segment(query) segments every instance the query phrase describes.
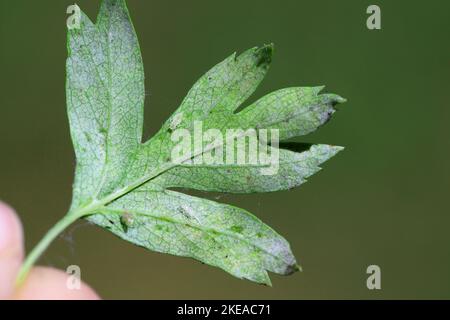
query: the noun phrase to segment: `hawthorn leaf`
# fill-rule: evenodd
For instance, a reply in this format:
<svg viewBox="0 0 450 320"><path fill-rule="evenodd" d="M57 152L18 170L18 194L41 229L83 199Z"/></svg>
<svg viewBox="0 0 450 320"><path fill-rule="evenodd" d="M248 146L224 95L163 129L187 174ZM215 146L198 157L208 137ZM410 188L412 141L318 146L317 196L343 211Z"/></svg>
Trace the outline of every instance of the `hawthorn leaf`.
<svg viewBox="0 0 450 320"><path fill-rule="evenodd" d="M215 66L197 81L179 107L154 136L146 142L142 142L144 99L144 70L138 40L124 0L103 0L95 25L86 15L82 13L80 29L69 29L66 94L71 134L76 156L76 167L72 204L69 214L82 213L85 218L125 240L153 251L191 258L222 269L236 277L270 285L268 271L284 275L291 274L299 268L288 242L274 230L244 209L184 194L170 188L179 188L236 193L269 192L290 189L304 183L306 179L320 170L320 165L341 151L342 147L320 144L309 145L299 152L270 142L258 136L258 144L279 155L277 174L267 175L261 173L269 164L236 165L221 161L211 164L195 163L211 150L211 142L202 140L199 147L193 141L188 143L194 152L177 162L172 160L172 153L177 144L172 135L178 128L194 135L198 124L205 130L213 129L224 135L228 129L253 130L260 133L264 130L277 129L281 140L308 134L326 123L335 111L335 106L346 100L334 94L320 94L324 87L288 88L273 92L246 107L244 103L251 96L266 74L272 60L273 44L247 50L240 55L234 54ZM231 145L238 153L248 147L249 142L236 146L232 145L234 137L215 144L215 148L226 148Z"/></svg>

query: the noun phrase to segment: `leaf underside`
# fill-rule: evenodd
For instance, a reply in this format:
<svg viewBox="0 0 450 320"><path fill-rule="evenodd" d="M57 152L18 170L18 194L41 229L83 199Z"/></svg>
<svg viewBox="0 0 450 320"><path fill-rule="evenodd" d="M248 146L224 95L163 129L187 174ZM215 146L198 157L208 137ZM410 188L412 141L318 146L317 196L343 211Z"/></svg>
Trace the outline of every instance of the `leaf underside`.
<svg viewBox="0 0 450 320"><path fill-rule="evenodd" d="M68 113L72 138L77 160L71 212L91 206L96 208L87 219L126 240L151 250L196 259L204 263L221 268L236 277L270 285L267 271L287 275L299 269L287 241L268 226L247 211L233 206L183 194L172 189L184 188L208 191L239 193L266 192L290 189L304 183L308 177L320 170L320 165L340 151L342 147L319 144L310 146L301 153L279 147L279 172L274 175L261 175L261 166L211 165L195 165L187 161L176 165L169 159L175 144L170 137L174 129L186 129L192 132L194 121L202 121L204 128L217 128L223 132L230 128L255 129L278 129L281 140L308 134L327 122L335 111L335 105L345 100L335 94L320 94L323 87L292 87L271 93L240 111L236 111L254 91L267 73L272 57L273 45L248 50L238 56L234 54L215 66L197 81L177 110L150 141L142 142L144 98L144 71L138 40L124 0L103 0L96 25L83 13L80 28L68 31L67 81L66 85Z"/></svg>

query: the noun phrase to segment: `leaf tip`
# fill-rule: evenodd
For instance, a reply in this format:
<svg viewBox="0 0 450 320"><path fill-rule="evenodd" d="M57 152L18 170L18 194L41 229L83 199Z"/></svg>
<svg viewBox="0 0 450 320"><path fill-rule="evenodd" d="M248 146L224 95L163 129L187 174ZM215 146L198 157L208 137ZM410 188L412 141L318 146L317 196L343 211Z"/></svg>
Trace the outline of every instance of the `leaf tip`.
<svg viewBox="0 0 450 320"><path fill-rule="evenodd" d="M325 85L320 85L322 86L317 86L312 88L313 91L315 95L319 95L318 94L325 89Z"/></svg>
<svg viewBox="0 0 450 320"><path fill-rule="evenodd" d="M271 280L267 272L265 272L265 279L263 283L262 284L268 287L273 287Z"/></svg>
<svg viewBox="0 0 450 320"><path fill-rule="evenodd" d="M333 106L337 106L335 105L345 103L347 102L347 99L340 96L336 94L329 93L325 93L320 96L328 100ZM325 88L324 84L320 86L316 86L311 88L314 94L318 96Z"/></svg>
<svg viewBox="0 0 450 320"><path fill-rule="evenodd" d="M335 100L337 104L339 104L346 103L347 101L347 99L342 97L338 95L334 95Z"/></svg>
<svg viewBox="0 0 450 320"><path fill-rule="evenodd" d="M323 162L335 156L339 153L345 149L345 147L339 146L328 145L326 146L327 152L328 154L326 158Z"/></svg>
<svg viewBox="0 0 450 320"><path fill-rule="evenodd" d="M333 155L335 155L340 152L346 149L344 148L346 147L340 146L331 146L332 150L336 153Z"/></svg>
<svg viewBox="0 0 450 320"><path fill-rule="evenodd" d="M295 273L295 272L302 271L302 267L296 262L295 262L292 264L287 266L285 271L284 271L283 275L291 275Z"/></svg>
<svg viewBox="0 0 450 320"><path fill-rule="evenodd" d="M273 43L271 43L262 46L256 49L254 53L257 61L257 66L260 67L268 67L270 64L272 60L273 50L274 52L274 47Z"/></svg>
<svg viewBox="0 0 450 320"><path fill-rule="evenodd" d="M338 95L334 94L326 94L327 99L329 99L329 102L334 109L335 107L336 109L337 105L342 104L348 101L344 98Z"/></svg>

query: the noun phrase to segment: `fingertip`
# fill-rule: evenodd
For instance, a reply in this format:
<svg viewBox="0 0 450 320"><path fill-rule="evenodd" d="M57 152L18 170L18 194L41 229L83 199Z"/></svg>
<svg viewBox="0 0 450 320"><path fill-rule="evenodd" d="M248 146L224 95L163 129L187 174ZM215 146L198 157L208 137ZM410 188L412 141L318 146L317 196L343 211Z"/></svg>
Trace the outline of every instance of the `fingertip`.
<svg viewBox="0 0 450 320"><path fill-rule="evenodd" d="M22 262L23 258L23 236L22 227L19 219L14 210L6 204L0 201L0 297L7 297L12 293L14 286L14 280Z"/></svg>
<svg viewBox="0 0 450 320"><path fill-rule="evenodd" d="M81 282L79 288L74 288L68 285L71 276L60 270L44 267L34 267L31 271L27 278L26 282L22 286L16 293L14 297L15 299L24 300L99 300L100 298L94 290L85 283Z"/></svg>
<svg viewBox="0 0 450 320"><path fill-rule="evenodd" d="M4 203L0 201L0 254L5 251L11 251L11 249L17 249L17 246L20 250L20 253L23 254L23 236L22 227L19 219L16 213L11 207Z"/></svg>

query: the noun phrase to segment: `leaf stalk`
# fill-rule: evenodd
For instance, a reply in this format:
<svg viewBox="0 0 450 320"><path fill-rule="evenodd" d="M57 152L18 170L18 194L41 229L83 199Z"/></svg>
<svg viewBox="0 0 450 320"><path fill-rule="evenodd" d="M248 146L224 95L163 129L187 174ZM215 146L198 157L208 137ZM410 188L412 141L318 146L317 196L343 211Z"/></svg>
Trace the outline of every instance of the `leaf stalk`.
<svg viewBox="0 0 450 320"><path fill-rule="evenodd" d="M69 213L52 227L45 235L29 254L26 258L19 271L18 275L16 279L16 286L18 287L22 285L26 278L31 268L54 239L59 235L69 226L77 220L81 218L86 215L86 210L81 210L73 213Z"/></svg>

